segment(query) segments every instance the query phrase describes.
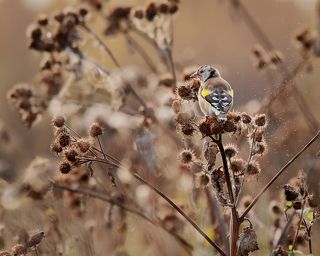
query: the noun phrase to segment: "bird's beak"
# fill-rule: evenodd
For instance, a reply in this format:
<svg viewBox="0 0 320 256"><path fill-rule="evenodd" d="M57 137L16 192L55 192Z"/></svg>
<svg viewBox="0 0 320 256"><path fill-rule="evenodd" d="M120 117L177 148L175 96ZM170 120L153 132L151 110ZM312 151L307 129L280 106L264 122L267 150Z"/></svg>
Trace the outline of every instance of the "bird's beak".
<svg viewBox="0 0 320 256"><path fill-rule="evenodd" d="M192 73L190 76L190 78L197 78L198 76L197 70L196 72Z"/></svg>

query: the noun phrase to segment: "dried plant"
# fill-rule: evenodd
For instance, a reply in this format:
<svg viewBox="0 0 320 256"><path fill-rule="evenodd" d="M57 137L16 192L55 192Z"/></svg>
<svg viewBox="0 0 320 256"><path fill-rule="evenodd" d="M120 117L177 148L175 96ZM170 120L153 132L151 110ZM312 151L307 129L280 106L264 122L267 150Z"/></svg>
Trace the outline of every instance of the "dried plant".
<svg viewBox="0 0 320 256"><path fill-rule="evenodd" d="M214 116L204 116L199 112L198 96L201 80L192 76L197 66L188 67L182 60L174 58L174 20L181 10L181 4L179 0L154 1L139 5L120 5L98 0L77 0L63 9L47 15L41 14L28 29L29 48L42 56L39 72L31 82L18 83L9 90L6 96L25 126L32 129L40 122L45 123L48 115L52 118L53 138L50 148L52 154L34 158L24 171L14 182L1 184L0 246L0 255L118 255L133 255L145 251L153 255L293 255L315 254L315 225L319 217L319 183L313 180L314 170L318 170L317 148L308 149L319 141L320 133L317 117L300 90L295 79L307 67L307 72L312 72L312 59L318 56L318 35L309 29L300 30L293 36L301 61L292 68L286 57L273 43L243 2L239 0L229 1L229 7L242 19L257 41L253 49L254 67L277 84L255 110L237 106L228 113L225 123ZM140 56L146 66L124 66L111 45L112 37L122 37L130 50ZM4 125L0 125L0 142L9 144L14 137ZM298 160L305 165L295 177L286 177L286 184L278 178L288 171L300 170L294 165ZM292 95L297 111L289 111L287 95ZM295 155L282 158L288 143ZM275 191L261 204L257 204L271 187ZM0 154L0 171L3 157L9 153L15 154L13 145L11 150ZM45 231L26 232L38 228ZM281 164L278 172L271 171ZM97 57L96 48L103 57ZM156 58L149 50L157 52ZM301 157L308 150L310 155Z"/></svg>

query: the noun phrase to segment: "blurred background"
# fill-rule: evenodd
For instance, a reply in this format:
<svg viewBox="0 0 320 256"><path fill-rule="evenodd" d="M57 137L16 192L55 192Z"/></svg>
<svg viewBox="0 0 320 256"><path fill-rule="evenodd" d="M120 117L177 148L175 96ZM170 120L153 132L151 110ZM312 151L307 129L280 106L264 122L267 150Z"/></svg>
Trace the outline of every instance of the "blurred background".
<svg viewBox="0 0 320 256"><path fill-rule="evenodd" d="M174 19L173 26L174 35L173 56L181 80L183 67L211 64L219 68L223 77L230 82L235 91L234 109L255 113L266 96L278 88L285 74L280 69L257 69L252 51L257 44L262 44L244 20L242 15L233 8L227 0L180 0L179 12ZM40 56L35 52L28 49L27 29L40 13L50 13L55 10L78 2L71 0L0 0L0 125L10 132L10 142L3 141L0 148L4 149L7 143L14 144L13 150L0 150L0 175L11 183L36 155L46 156L50 155L49 145L52 139L52 129L49 123L50 114L46 114L31 130L22 125L16 112L8 102L6 96L8 91L14 84L24 81L33 83L35 74L39 71ZM317 0L271 0L267 1L245 0L243 3L250 14L268 37L275 49L281 52L285 65L289 71L293 70L302 58L301 50L297 47L294 37L297 30L308 28L317 34L319 28ZM289 157L301 147L312 134L303 117L305 113L301 112L289 93L273 106L275 114L270 122L269 138L273 141L269 146L268 157L263 164L270 173L266 172L258 182L252 181L248 184L248 191L252 190L256 191ZM318 57L313 57L312 62L295 78L296 86L319 123L320 118L319 103L320 92L319 79L320 62ZM105 39L122 66L144 66L143 61L126 47L126 42L122 36L116 36ZM118 4L133 6L146 3L146 1L127 1L113 0L108 2L106 13ZM95 17L92 17L95 31L101 35L105 28L104 24L94 21ZM95 53L100 62L108 66L112 66L111 62L102 55ZM141 43L150 53L155 60L157 55L142 39ZM264 205L268 199L264 199L258 205L257 212L263 215ZM279 180L276 188L281 188L283 182L293 175L288 174ZM311 166L303 162L297 164L294 170ZM279 126L287 126L291 128L290 134L285 130L278 131ZM315 243L315 255L320 255L320 245ZM285 118L279 113L289 113L296 113L296 115ZM314 232L318 238L319 227L315 227ZM160 72L166 73L165 68L160 66ZM315 169L317 180L319 176L319 169ZM270 197L278 196L277 192L271 193ZM287 102L282 105L282 100Z"/></svg>

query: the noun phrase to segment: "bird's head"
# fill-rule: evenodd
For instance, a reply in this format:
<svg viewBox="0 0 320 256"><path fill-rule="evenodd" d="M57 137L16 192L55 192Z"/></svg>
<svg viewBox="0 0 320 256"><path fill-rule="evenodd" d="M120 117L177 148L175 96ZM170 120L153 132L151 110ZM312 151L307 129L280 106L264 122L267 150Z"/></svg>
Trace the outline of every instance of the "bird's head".
<svg viewBox="0 0 320 256"><path fill-rule="evenodd" d="M197 77L198 78L203 82L204 82L211 78L217 77L221 76L220 75L219 71L215 68L211 66L207 65L203 65L194 73L189 77L193 78Z"/></svg>

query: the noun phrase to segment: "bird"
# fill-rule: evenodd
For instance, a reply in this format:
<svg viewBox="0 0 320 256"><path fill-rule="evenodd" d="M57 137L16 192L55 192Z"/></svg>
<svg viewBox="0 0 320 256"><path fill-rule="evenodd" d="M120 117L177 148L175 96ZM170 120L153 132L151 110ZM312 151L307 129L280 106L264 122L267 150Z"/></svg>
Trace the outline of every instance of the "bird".
<svg viewBox="0 0 320 256"><path fill-rule="evenodd" d="M203 65L195 72L189 77L194 78L198 78L200 81L200 85L199 90L197 95L200 108L204 115L216 117L220 122L225 123L227 120L227 115L232 107L233 103L233 97L234 93L232 88L228 82L222 78L219 72L216 68L209 65Z"/></svg>

